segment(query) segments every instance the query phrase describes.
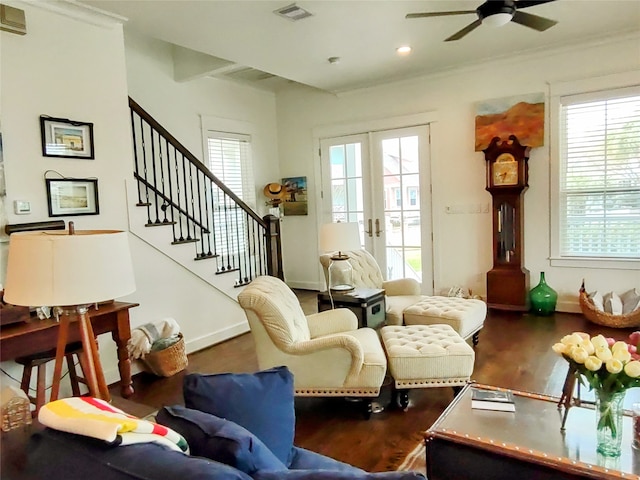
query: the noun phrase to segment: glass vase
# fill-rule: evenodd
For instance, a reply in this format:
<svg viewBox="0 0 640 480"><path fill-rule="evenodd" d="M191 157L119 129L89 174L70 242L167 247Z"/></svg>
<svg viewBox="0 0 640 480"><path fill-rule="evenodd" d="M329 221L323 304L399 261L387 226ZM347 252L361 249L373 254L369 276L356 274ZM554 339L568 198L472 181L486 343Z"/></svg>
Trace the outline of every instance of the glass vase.
<svg viewBox="0 0 640 480"><path fill-rule="evenodd" d="M546 283L545 273L541 271L540 276L539 284L530 291L530 297L531 311L538 315L546 316L554 313L558 296L556 291Z"/></svg>
<svg viewBox="0 0 640 480"><path fill-rule="evenodd" d="M623 403L626 391L612 393L596 390L596 408L597 452L603 455L612 457L619 456L621 452L622 430Z"/></svg>

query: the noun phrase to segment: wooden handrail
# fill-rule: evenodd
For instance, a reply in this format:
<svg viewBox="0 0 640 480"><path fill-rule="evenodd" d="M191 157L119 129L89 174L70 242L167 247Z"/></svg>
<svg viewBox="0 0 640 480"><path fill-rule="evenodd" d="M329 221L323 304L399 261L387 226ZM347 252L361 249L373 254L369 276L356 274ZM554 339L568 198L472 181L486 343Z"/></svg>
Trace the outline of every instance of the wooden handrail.
<svg viewBox="0 0 640 480"><path fill-rule="evenodd" d="M179 152L185 157L202 173L206 176L219 188L256 221L266 228L267 226L263 219L256 213L221 181L198 159L146 111L129 96L129 107L133 110L174 147Z"/></svg>

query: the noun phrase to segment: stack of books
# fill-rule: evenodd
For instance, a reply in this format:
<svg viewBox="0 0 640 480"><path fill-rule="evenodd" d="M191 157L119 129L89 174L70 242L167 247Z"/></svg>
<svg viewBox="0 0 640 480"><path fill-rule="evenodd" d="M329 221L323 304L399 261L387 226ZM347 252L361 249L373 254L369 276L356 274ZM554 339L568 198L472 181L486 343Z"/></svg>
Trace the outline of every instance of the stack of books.
<svg viewBox="0 0 640 480"><path fill-rule="evenodd" d="M471 388L472 394L471 407L476 409L515 412L515 405L512 392L508 391L489 390L476 388Z"/></svg>

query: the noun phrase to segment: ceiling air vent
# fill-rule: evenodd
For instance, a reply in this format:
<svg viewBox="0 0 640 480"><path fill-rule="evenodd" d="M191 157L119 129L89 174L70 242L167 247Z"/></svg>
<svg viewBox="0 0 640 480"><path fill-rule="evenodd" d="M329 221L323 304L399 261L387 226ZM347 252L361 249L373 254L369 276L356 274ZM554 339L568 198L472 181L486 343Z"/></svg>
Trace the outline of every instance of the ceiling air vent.
<svg viewBox="0 0 640 480"><path fill-rule="evenodd" d="M313 14L306 10L294 4L275 10L274 13L289 20L296 21L312 16Z"/></svg>
<svg viewBox="0 0 640 480"><path fill-rule="evenodd" d="M233 79L237 80L254 81L260 81L275 77L274 75L266 72L249 67L241 67L228 72L223 76Z"/></svg>

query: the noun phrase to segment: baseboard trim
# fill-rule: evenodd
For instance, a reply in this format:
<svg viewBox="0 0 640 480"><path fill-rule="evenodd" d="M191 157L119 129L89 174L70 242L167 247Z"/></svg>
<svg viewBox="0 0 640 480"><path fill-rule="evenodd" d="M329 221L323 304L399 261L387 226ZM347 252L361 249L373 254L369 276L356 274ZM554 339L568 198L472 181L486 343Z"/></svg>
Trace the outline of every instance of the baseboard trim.
<svg viewBox="0 0 640 480"><path fill-rule="evenodd" d="M185 345L187 354L189 354L212 346L250 331L248 321L245 320L236 324L221 330L187 341ZM116 364L113 368L105 369L104 373L107 384L110 385L120 382L120 375ZM131 368L131 372L132 376L143 371L137 363L137 361L132 361Z"/></svg>
<svg viewBox="0 0 640 480"><path fill-rule="evenodd" d="M324 287L324 284L320 284L317 282L309 282L301 281L303 282L291 281L285 280L285 283L291 288L307 290L318 291L323 291Z"/></svg>
<svg viewBox="0 0 640 480"><path fill-rule="evenodd" d="M250 331L248 321L243 321L219 331L215 332L190 340L186 342L186 350L188 354L207 348Z"/></svg>

